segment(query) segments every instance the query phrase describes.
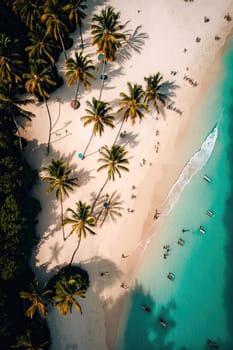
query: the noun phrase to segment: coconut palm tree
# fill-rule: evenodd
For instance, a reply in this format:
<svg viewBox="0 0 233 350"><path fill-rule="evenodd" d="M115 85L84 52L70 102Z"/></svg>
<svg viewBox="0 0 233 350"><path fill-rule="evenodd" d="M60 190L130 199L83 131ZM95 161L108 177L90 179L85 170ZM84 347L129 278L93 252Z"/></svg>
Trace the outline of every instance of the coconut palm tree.
<svg viewBox="0 0 233 350"><path fill-rule="evenodd" d="M80 201L76 203L76 211L70 208L67 209L68 212L71 213L71 218L68 217L63 220L63 225L71 224L71 230L69 236L73 234L74 233L76 233L78 237L78 244L72 256L70 263L70 265L72 264L74 257L80 245L81 241L82 238L86 238L87 233L94 235L97 233L92 230L93 225L94 226L95 226L96 218L91 214L90 210L90 206L83 202Z"/></svg>
<svg viewBox="0 0 233 350"><path fill-rule="evenodd" d="M131 120L132 125L134 125L136 121L137 118L141 120L144 118L144 112L148 112L148 106L147 104L142 102L144 95L144 93L141 85L137 84L133 84L133 86L129 81L127 84L129 92L128 96L126 93L122 92L120 93L120 97L121 97L119 102L120 106L121 106L117 112L122 114L121 123L119 130L115 139L114 143L116 143L124 123L129 119Z"/></svg>
<svg viewBox="0 0 233 350"><path fill-rule="evenodd" d="M52 80L51 71L51 66L45 66L46 61L40 60L30 61L29 69L29 73L24 73L23 76L26 80L25 87L27 91L33 95L38 98L38 97L42 98L44 103L45 103L49 119L49 134L47 148L47 154L49 154L50 146L52 123L51 115L49 110L47 100L49 97L48 90L50 86L55 86L57 83Z"/></svg>
<svg viewBox="0 0 233 350"><path fill-rule="evenodd" d="M20 51L18 47L18 40L16 39L13 40L4 33L0 33L0 81L3 83L13 83L13 82L17 83L21 81L22 80L21 75L23 71L24 65L19 53Z"/></svg>
<svg viewBox="0 0 233 350"><path fill-rule="evenodd" d="M29 287L29 291L27 292L24 291L20 292L20 297L24 299L27 299L31 304L31 306L25 312L26 316L32 319L36 312L38 312L40 316L45 317L46 317L47 313L46 308L46 304L48 296L51 292L51 290L47 290L46 287L46 283L42 286L40 286L38 281L36 279L34 282L30 283Z"/></svg>
<svg viewBox="0 0 233 350"><path fill-rule="evenodd" d="M12 5L13 12L19 17L24 24L28 27L30 31L33 31L36 24L40 19L42 6L41 5L41 1L37 0L15 0Z"/></svg>
<svg viewBox="0 0 233 350"><path fill-rule="evenodd" d="M50 184L47 190L48 194L49 193L54 190L56 190L56 199L60 202L61 214L61 223L63 234L63 240L66 240L65 236L63 222L63 203L64 199L69 197L69 192L71 192L75 189L73 188L78 186L77 181L78 177L70 178L70 174L72 169L68 167L67 163L60 160L55 160L53 159L49 165L50 166L43 168L48 172L48 176L43 176L42 179L44 181L48 181Z"/></svg>
<svg viewBox="0 0 233 350"><path fill-rule="evenodd" d="M82 299L86 298L85 293L86 293L86 289L79 289L81 288L80 281L79 282L80 277L79 275L70 277L67 279L64 275L56 282L55 289L55 295L53 298L56 304L55 306L57 307L63 316L66 316L68 311L72 314L72 309L73 307L82 314L82 310L80 305L76 299L75 297L84 298Z"/></svg>
<svg viewBox="0 0 233 350"><path fill-rule="evenodd" d="M68 77L67 84L69 86L74 85L72 84L77 83L77 88L75 94L74 101L72 101L72 105L74 109L78 108L80 104L78 100L77 99L80 86L81 82L83 84L86 89L90 86L90 81L87 79L95 79L95 78L90 72L91 70L95 70L95 65L94 67L93 62L90 58L89 55L85 55L84 56L83 51L78 52L75 52L75 59L71 58L69 58L66 62L66 69L65 76Z"/></svg>
<svg viewBox="0 0 233 350"><path fill-rule="evenodd" d="M127 158L126 159L127 152L124 147L124 146L113 144L110 149L108 146L105 146L100 149L100 153L102 157L98 159L98 162L104 163L97 170L98 172L104 169L107 169L108 174L106 179L104 183L94 201L91 210L92 213L94 209L96 204L105 186L107 185L108 181L112 180L115 181L115 179L116 173L121 179L121 171L127 171L128 173L129 169L124 165L129 164L129 162Z"/></svg>
<svg viewBox="0 0 233 350"><path fill-rule="evenodd" d="M101 220L100 225L101 226L102 226L106 219L109 218L114 221L116 217L120 217L122 216L121 211L124 209L121 207L122 201L120 201L120 195L115 192L117 191L114 191L110 197L108 195L103 201L103 203L101 203L101 207L99 213L97 217L97 221Z"/></svg>
<svg viewBox="0 0 233 350"><path fill-rule="evenodd" d="M17 337L17 341L16 345L12 345L11 348L16 348L28 350L41 350L45 349L45 345L47 349L49 342L48 340L47 340L38 345L34 343L34 342L32 339L32 332L30 329L26 329L26 333L24 335Z"/></svg>
<svg viewBox="0 0 233 350"><path fill-rule="evenodd" d="M153 103L156 110L159 115L159 102L164 106L166 102L168 96L165 92L161 92L163 91L165 87L165 83L162 82L163 78L163 77L159 72L157 73L144 78L147 84L146 89L144 93L145 97L144 101L148 104L151 102Z"/></svg>
<svg viewBox="0 0 233 350"><path fill-rule="evenodd" d="M25 49L28 54L30 59L48 59L51 63L53 65L55 64L55 60L53 56L53 52L56 51L56 45L50 36L46 35L45 29L40 25L36 23L35 29L34 27L33 32L29 32L28 35L31 45L27 47Z"/></svg>
<svg viewBox="0 0 233 350"><path fill-rule="evenodd" d="M62 1L60 0L46 0L44 8L44 13L41 18L42 22L44 22L46 26L46 33L52 36L57 42L59 39L64 53L65 59L67 61L67 57L65 48L62 37L63 38L65 33L69 31L66 24L66 20L65 13L62 7Z"/></svg>
<svg viewBox="0 0 233 350"><path fill-rule="evenodd" d="M30 99L19 97L19 92L16 86L10 83L6 84L0 83L0 111L2 111L6 117L11 117L12 119L13 124L16 128L18 134L19 140L20 149L22 152L22 145L20 133L19 128L20 126L17 120L18 117L22 117L31 120L31 118L35 116L32 112L27 111L22 108L21 107L21 106L25 106L26 104L31 103L35 100L31 99ZM10 122L6 120L7 124L8 123Z"/></svg>
<svg viewBox="0 0 233 350"><path fill-rule="evenodd" d="M114 120L114 116L109 113L112 109L112 108L109 103L102 101L96 100L93 96L92 101L92 103L86 100L86 104L89 106L89 110L87 107L86 112L89 114L80 118L84 123L84 127L92 123L93 125L92 133L87 145L83 153L83 159L92 140L92 138L98 134L101 136L103 135L105 125L110 127L113 128L115 127L113 122Z"/></svg>
<svg viewBox="0 0 233 350"><path fill-rule="evenodd" d="M117 50L121 45L121 41L126 39L125 35L121 31L126 27L119 22L120 16L120 12L116 12L114 8L110 6L102 10L100 15L95 14L92 18L91 30L92 38L92 44L97 46L97 52L103 54L103 60L102 81L99 98L100 101L104 84L105 69L107 62L115 60Z"/></svg>
<svg viewBox="0 0 233 350"><path fill-rule="evenodd" d="M88 1L86 0L69 0L69 2L63 7L64 11L68 14L68 17L69 21L75 29L79 26L81 45L80 43L80 48L83 49L84 47L84 45L82 35L83 20L87 17L87 15L84 11L87 7L86 2Z"/></svg>

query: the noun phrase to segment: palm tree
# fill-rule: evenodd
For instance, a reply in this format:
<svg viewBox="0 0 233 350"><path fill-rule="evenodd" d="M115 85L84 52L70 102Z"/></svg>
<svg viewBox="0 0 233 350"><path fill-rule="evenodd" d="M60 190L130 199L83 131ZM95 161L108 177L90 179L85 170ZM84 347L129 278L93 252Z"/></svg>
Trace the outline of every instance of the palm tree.
<svg viewBox="0 0 233 350"><path fill-rule="evenodd" d="M64 46L63 39L64 35L68 30L65 20L66 20L64 11L62 7L62 3L61 0L46 0L44 9L44 13L41 18L42 22L44 22L47 28L46 33L52 36L57 42L59 39L64 53L65 59L66 61L67 59L66 51Z"/></svg>
<svg viewBox="0 0 233 350"><path fill-rule="evenodd" d="M148 112L148 106L147 104L142 102L143 96L144 98L144 93L141 85L137 84L133 84L133 85L129 82L127 83L129 92L128 96L126 93L121 92L120 95L121 98L119 103L121 107L120 108L117 112L118 113L122 113L121 125L120 126L119 130L115 139L114 144L117 140L123 126L124 122L125 122L130 118L132 125L134 125L137 117L141 120L144 118L144 112Z"/></svg>
<svg viewBox="0 0 233 350"><path fill-rule="evenodd" d="M167 94L161 91L165 88L165 83L162 82L163 78L163 76L158 72L157 74L146 77L143 79L146 81L147 85L146 89L144 93L145 97L144 101L148 104L151 102L153 102L155 108L158 114L159 114L159 107L158 102L162 103L163 107L165 105L167 98Z"/></svg>
<svg viewBox="0 0 233 350"><path fill-rule="evenodd" d="M55 60L53 56L53 53L56 49L56 45L50 36L46 35L45 30L43 27L38 24L36 24L35 29L34 27L33 32L29 32L28 35L30 41L32 45L29 46L25 49L28 54L30 59L48 59L51 63L52 65L55 64Z"/></svg>
<svg viewBox="0 0 233 350"><path fill-rule="evenodd" d="M114 118L115 117L109 113L112 109L112 108L109 103L103 101L97 100L93 97L92 99L92 103L88 101L86 103L90 108L88 109L87 107L86 112L90 114L85 116L81 117L81 120L84 121L84 127L92 123L94 124L93 127L92 133L88 143L83 153L83 155L82 159L84 159L85 155L93 137L94 136L96 136L97 132L101 137L103 133L105 125L114 128L114 123L113 125Z"/></svg>
<svg viewBox="0 0 233 350"><path fill-rule="evenodd" d="M0 81L3 83L13 83L13 82L17 83L21 81L21 76L23 69L24 65L22 60L18 52L19 52L18 47L18 40L16 39L13 40L4 33L0 33Z"/></svg>
<svg viewBox="0 0 233 350"><path fill-rule="evenodd" d="M63 316L66 316L68 311L72 314L72 309L73 307L82 314L82 310L80 305L75 298L76 297L85 298L86 289L80 289L80 286L79 275L75 276L70 276L68 280L64 275L56 282L55 289L55 295L53 298L56 303L56 306L59 310Z"/></svg>
<svg viewBox="0 0 233 350"><path fill-rule="evenodd" d="M80 52L75 52L75 59L71 58L69 58L66 62L66 71L65 76L68 77L67 84L69 86L73 85L74 83L78 83L77 88L75 94L74 101L72 101L72 105L74 109L78 108L80 104L78 100L77 99L80 86L81 82L83 84L86 89L90 86L89 78L94 79L96 78L90 73L91 70L95 70L95 66L94 66L92 61L89 57L89 55L84 55L82 51Z"/></svg>
<svg viewBox="0 0 233 350"><path fill-rule="evenodd" d="M40 286L38 281L36 279L34 282L30 283L29 288L29 292L25 292L25 291L20 292L20 296L21 298L29 300L31 304L31 305L26 311L26 316L32 319L36 312L39 312L40 316L45 317L46 317L47 313L46 308L46 303L48 295L52 292L51 291L46 289L46 283L42 286Z"/></svg>
<svg viewBox="0 0 233 350"><path fill-rule="evenodd" d="M38 22L40 18L41 7L40 4L41 2L38 0L15 0L12 7L13 11L29 29L31 31L33 31L35 26Z"/></svg>
<svg viewBox="0 0 233 350"><path fill-rule="evenodd" d="M80 43L80 48L83 49L84 47L84 45L82 35L82 31L83 21L87 16L87 15L84 11L87 7L86 2L88 1L86 0L69 0L68 4L66 4L63 8L66 13L67 11L69 22L71 23L76 30L77 26L79 27L81 44Z"/></svg>
<svg viewBox="0 0 233 350"><path fill-rule="evenodd" d="M95 199L91 209L91 212L93 212L95 205L99 198L104 188L107 184L109 180L111 180L115 181L115 179L116 173L121 179L121 170L123 171L127 171L128 173L129 169L125 166L125 164L129 164L129 162L127 158L125 158L128 152L125 150L124 146L113 144L110 149L108 146L105 146L100 149L100 153L102 157L97 160L102 163L103 163L97 170L98 172L104 169L107 169L108 173L107 178L104 183Z"/></svg>
<svg viewBox="0 0 233 350"><path fill-rule="evenodd" d="M121 45L121 41L126 39L125 35L121 31L125 26L121 24L119 20L120 16L120 12L115 12L114 7L107 7L101 11L100 15L95 14L92 18L91 33L93 37L92 44L98 46L97 52L103 54L103 62L102 79L102 83L100 91L99 100L101 99L102 92L104 84L105 67L108 61L112 61L115 60L117 50Z"/></svg>
<svg viewBox="0 0 233 350"><path fill-rule="evenodd" d="M27 91L35 96L35 97L39 97L43 98L43 102L45 103L49 119L49 134L47 148L47 154L49 154L50 146L52 123L51 115L48 107L47 100L49 97L48 90L50 86L55 86L57 83L52 80L51 71L51 66L45 66L45 61L41 60L31 61L29 68L30 73L24 73L23 76L26 80L25 87Z"/></svg>
<svg viewBox="0 0 233 350"><path fill-rule="evenodd" d="M0 111L3 111L6 116L10 116L12 119L12 121L15 126L16 127L19 139L20 150L22 151L22 145L21 138L19 130L19 125L16 119L19 117L23 117L29 120L31 120L31 118L35 116L32 112L27 111L20 107L25 105L34 101L33 99L20 98L19 96L19 92L17 88L17 87L10 83L6 84L0 83Z"/></svg>
<svg viewBox="0 0 233 350"><path fill-rule="evenodd" d="M69 192L73 191L75 186L76 188L78 185L76 181L78 180L77 177L71 178L69 176L72 170L72 169L68 167L67 163L62 161L63 160L55 160L53 159L49 165L49 166L44 168L48 173L50 175L42 177L43 182L44 181L49 181L50 184L47 190L48 194L49 193L55 189L56 191L56 199L60 201L61 215L61 222L63 234L63 240L66 240L65 236L63 222L63 203L64 199L69 197Z"/></svg>
<svg viewBox="0 0 233 350"><path fill-rule="evenodd" d="M48 345L49 341L47 341L47 340L42 343L38 345L34 344L31 334L32 333L30 329L26 329L26 333L24 335L17 337L17 343L16 345L12 345L11 348L16 348L28 350L43 350L46 345Z"/></svg>
<svg viewBox="0 0 233 350"><path fill-rule="evenodd" d="M73 234L74 232L77 233L78 239L78 244L72 256L70 263L70 265L72 264L74 257L79 247L82 238L86 238L87 232L93 235L97 234L92 229L93 226L95 226L96 218L91 214L90 210L90 206L83 202L80 201L76 203L76 211L70 208L66 210L71 213L71 218L68 217L64 219L63 223L64 225L71 224L71 230L69 236Z"/></svg>
<svg viewBox="0 0 233 350"><path fill-rule="evenodd" d="M115 221L115 217L120 217L122 216L121 211L124 209L121 207L122 201L118 200L120 199L120 195L115 192L117 191L114 191L110 197L108 195L104 200L101 206L100 211L97 218L97 221L101 219L100 226L102 226L106 219L107 218L109 217L111 220Z"/></svg>

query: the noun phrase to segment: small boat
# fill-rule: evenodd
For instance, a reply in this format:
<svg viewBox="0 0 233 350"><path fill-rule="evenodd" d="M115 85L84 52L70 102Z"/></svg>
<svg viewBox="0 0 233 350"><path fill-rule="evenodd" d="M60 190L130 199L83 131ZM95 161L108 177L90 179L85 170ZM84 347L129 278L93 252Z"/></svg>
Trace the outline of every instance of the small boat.
<svg viewBox="0 0 233 350"><path fill-rule="evenodd" d="M150 313L151 310L147 305L143 304L141 308L142 308L142 310L148 313Z"/></svg>
<svg viewBox="0 0 233 350"><path fill-rule="evenodd" d="M175 279L175 274L171 272L169 272L167 276L168 279L172 281Z"/></svg>
<svg viewBox="0 0 233 350"><path fill-rule="evenodd" d="M167 327L167 323L161 318L159 318L159 322L162 327L166 328Z"/></svg>
<svg viewBox="0 0 233 350"><path fill-rule="evenodd" d="M180 239L176 242L180 245L182 246L186 243L185 242L182 238L178 238Z"/></svg>
<svg viewBox="0 0 233 350"><path fill-rule="evenodd" d="M214 213L210 210L209 209L206 213L207 216L212 217L213 217Z"/></svg>
<svg viewBox="0 0 233 350"><path fill-rule="evenodd" d="M199 229L199 231L203 234L207 233L206 232L204 228L202 227L204 226L200 226Z"/></svg>
<svg viewBox="0 0 233 350"><path fill-rule="evenodd" d="M206 175L203 176L205 177L203 177L205 181L210 182L211 182L211 178Z"/></svg>
<svg viewBox="0 0 233 350"><path fill-rule="evenodd" d="M207 342L208 346L211 348L218 349L219 347L219 345L214 341L209 339Z"/></svg>

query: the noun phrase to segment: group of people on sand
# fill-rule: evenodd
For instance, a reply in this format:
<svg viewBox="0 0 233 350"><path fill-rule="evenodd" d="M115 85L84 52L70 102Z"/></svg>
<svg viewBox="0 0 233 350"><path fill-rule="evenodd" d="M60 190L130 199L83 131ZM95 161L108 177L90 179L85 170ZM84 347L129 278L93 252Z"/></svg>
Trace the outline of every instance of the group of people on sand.
<svg viewBox="0 0 233 350"><path fill-rule="evenodd" d="M184 75L183 79L187 81L193 86L195 87L198 86L198 83L186 75Z"/></svg>
<svg viewBox="0 0 233 350"><path fill-rule="evenodd" d="M182 115L183 113L181 110L174 106L174 103L172 103L168 105L167 108L167 109L175 111L177 114Z"/></svg>

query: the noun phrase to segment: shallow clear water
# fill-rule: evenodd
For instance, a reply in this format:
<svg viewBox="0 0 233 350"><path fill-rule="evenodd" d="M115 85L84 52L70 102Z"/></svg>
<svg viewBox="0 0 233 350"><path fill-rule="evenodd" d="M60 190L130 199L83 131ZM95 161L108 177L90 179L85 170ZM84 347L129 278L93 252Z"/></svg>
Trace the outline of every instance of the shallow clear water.
<svg viewBox="0 0 233 350"><path fill-rule="evenodd" d="M208 97L199 112L200 128L200 146L218 123L218 136L213 151L206 164L194 175L181 194L172 211L167 217L161 230L151 240L143 257L135 288L131 295L128 314L122 317L120 330L116 349L121 350L139 349L148 350L156 349L177 350L198 350L207 349L207 339L212 339L219 343L221 349L228 350L233 349L233 240L233 127L233 41L230 40L223 58L223 68L209 92ZM169 245L171 250L166 260L163 257L165 243ZM161 327L158 321L160 316L168 323L166 328ZM150 314L141 310L142 303L148 305L151 310ZM170 281L167 277L168 272L172 272L176 275L174 281ZM176 243L180 237L186 242L182 247ZM211 218L206 215L206 210L211 210L215 214ZM212 180L209 184L202 177L207 174ZM201 224L207 233L202 235L199 230ZM190 230L184 233L181 229L186 228Z"/></svg>

